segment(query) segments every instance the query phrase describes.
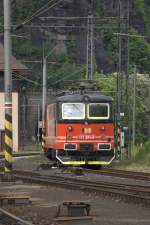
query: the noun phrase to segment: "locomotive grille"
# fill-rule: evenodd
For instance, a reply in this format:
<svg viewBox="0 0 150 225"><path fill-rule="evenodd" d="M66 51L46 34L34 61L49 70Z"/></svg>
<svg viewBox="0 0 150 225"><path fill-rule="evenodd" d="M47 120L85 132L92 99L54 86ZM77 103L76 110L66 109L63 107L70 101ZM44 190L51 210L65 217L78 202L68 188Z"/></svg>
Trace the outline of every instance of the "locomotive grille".
<svg viewBox="0 0 150 225"><path fill-rule="evenodd" d="M80 151L89 151L89 152L93 151L93 144L80 144Z"/></svg>

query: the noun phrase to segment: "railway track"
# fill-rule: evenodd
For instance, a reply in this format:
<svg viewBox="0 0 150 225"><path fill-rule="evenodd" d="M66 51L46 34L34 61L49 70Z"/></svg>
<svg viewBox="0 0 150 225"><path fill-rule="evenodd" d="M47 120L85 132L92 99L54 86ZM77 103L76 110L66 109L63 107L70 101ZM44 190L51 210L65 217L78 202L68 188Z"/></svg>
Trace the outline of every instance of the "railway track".
<svg viewBox="0 0 150 225"><path fill-rule="evenodd" d="M26 171L14 171L15 176L17 179L21 179L25 181L26 182L32 182L40 184L63 187L69 189L67 188L82 190L99 194L112 196L122 198L122 199L135 201L136 203L140 203L148 205L150 205L150 189L148 186L128 184L123 184L111 182L106 182L100 181L94 182L96 181L91 181L79 178L66 177L55 175L54 176L50 175L42 175L38 173Z"/></svg>
<svg viewBox="0 0 150 225"><path fill-rule="evenodd" d="M0 209L0 225L33 225L33 224L22 219L18 217L16 217L16 216L1 208Z"/></svg>
<svg viewBox="0 0 150 225"><path fill-rule="evenodd" d="M35 152L37 151L33 152L29 151L31 152L18 152L14 153L16 152L13 153L13 157L17 158L18 157L32 156L36 156L44 154L41 152ZM4 153L0 153L0 159L4 159L5 155L4 157Z"/></svg>
<svg viewBox="0 0 150 225"><path fill-rule="evenodd" d="M118 177L132 179L141 180L150 181L150 173L139 172L129 171L114 169L105 169L97 170L87 169L83 169L84 172L89 173L102 175L109 176Z"/></svg>
<svg viewBox="0 0 150 225"><path fill-rule="evenodd" d="M40 152L21 152L17 153L13 153L13 160L17 159L18 158L30 157L35 156L40 156L44 153ZM3 153L0 153L0 172L3 172L4 171L5 163L5 157Z"/></svg>

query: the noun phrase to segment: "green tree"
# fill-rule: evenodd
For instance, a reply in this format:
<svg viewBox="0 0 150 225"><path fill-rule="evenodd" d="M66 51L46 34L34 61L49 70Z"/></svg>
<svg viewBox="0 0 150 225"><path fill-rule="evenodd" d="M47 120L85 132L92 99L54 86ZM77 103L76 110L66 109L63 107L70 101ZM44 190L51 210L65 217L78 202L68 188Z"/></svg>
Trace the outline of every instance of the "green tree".
<svg viewBox="0 0 150 225"><path fill-rule="evenodd" d="M137 67L141 73L144 72L142 73L150 72L150 63L149 65L150 59L150 43L147 42L144 38L136 37L131 37L130 40L130 67L134 67L132 66L137 65ZM131 34L139 35L136 31L132 29L131 32Z"/></svg>

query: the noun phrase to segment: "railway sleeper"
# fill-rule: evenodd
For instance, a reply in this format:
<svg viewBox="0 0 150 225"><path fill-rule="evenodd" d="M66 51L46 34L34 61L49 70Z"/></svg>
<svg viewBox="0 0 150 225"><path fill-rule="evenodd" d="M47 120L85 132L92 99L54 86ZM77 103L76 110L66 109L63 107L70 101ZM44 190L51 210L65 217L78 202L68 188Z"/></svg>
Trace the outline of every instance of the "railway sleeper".
<svg viewBox="0 0 150 225"><path fill-rule="evenodd" d="M12 205L22 205L31 204L30 196L0 196L0 206L7 205L5 204Z"/></svg>

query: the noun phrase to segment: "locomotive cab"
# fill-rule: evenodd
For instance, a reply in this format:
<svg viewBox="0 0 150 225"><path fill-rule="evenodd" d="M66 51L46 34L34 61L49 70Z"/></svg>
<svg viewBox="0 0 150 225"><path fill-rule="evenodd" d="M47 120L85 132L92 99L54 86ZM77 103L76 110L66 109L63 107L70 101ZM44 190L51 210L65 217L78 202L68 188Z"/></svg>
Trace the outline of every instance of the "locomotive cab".
<svg viewBox="0 0 150 225"><path fill-rule="evenodd" d="M50 152L55 151L57 160L66 165L82 165L86 164L93 165L106 165L110 163L115 157L114 146L114 128L112 118L112 98L107 96L102 95L98 93L87 93L83 95L81 94L68 95L59 97L55 103L48 106L50 112L46 122L50 125L47 128L47 135L46 140L47 148Z"/></svg>

